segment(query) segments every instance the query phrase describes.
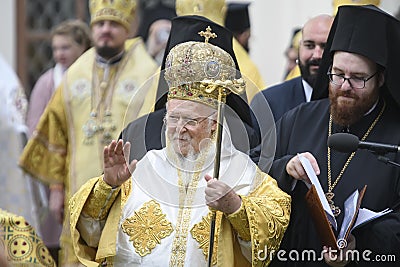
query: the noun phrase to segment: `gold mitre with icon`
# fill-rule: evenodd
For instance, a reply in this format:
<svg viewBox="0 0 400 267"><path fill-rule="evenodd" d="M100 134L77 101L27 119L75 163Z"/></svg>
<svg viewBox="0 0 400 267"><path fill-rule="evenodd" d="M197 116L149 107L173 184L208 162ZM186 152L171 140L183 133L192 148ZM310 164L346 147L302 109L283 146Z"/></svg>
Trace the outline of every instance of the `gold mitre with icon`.
<svg viewBox="0 0 400 267"><path fill-rule="evenodd" d="M168 95L168 99L178 99L195 101L217 108L219 101L226 103L226 96L230 93L241 94L245 89L245 83L242 78L236 79L238 71L234 61L230 54L221 48L208 42L209 38L218 38L216 34L212 33L212 29L209 25L204 31L198 33L205 38L205 42L189 41L174 46L170 51L166 59L165 66L166 66L164 76L169 88Z"/></svg>
<svg viewBox="0 0 400 267"><path fill-rule="evenodd" d="M136 10L136 0L90 0L89 6L91 18L90 24L92 25L98 21L107 20L114 21L119 23L129 30L131 28L131 24L134 18Z"/></svg>
<svg viewBox="0 0 400 267"><path fill-rule="evenodd" d="M227 7L226 8L225 0L176 0L175 4L176 8L176 12L178 16L195 15L206 17L212 21L221 25L224 25Z"/></svg>
<svg viewBox="0 0 400 267"><path fill-rule="evenodd" d="M334 10L333 14L336 15L339 6L346 5L372 5L379 6L381 1L379 0L333 0L333 10Z"/></svg>

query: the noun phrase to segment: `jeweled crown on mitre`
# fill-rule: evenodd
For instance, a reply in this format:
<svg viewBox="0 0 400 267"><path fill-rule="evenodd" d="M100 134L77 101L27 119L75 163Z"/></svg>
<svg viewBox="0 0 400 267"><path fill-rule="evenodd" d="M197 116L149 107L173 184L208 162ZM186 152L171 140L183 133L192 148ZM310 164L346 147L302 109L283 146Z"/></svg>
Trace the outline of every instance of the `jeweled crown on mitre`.
<svg viewBox="0 0 400 267"><path fill-rule="evenodd" d="M205 42L190 41L179 44L171 49L166 59L164 76L169 88L168 99L180 99L196 101L216 108L220 100L225 103L227 95L232 92L236 94L241 94L244 90L245 84L242 78L236 80L237 72L235 63L230 54L219 47L212 44L208 43L209 38L217 38L216 34L212 32L211 28L208 26L206 30L198 33L205 38Z"/></svg>
<svg viewBox="0 0 400 267"><path fill-rule="evenodd" d="M131 23L134 18L136 10L136 0L90 0L89 9L90 9L91 19L90 24L92 25L99 21L105 20L109 20L114 21L119 23L129 30L131 27Z"/></svg>

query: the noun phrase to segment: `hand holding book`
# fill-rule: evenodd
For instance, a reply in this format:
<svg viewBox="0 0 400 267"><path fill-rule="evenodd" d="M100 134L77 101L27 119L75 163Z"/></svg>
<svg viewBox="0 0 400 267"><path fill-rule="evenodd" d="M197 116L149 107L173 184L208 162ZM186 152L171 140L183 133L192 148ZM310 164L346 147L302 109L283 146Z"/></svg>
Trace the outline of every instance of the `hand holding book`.
<svg viewBox="0 0 400 267"><path fill-rule="evenodd" d="M360 208L367 186L365 185L361 191L355 190L346 200L344 204L344 218L338 237L335 237L332 227L334 227L337 231L337 223L320 184L319 180L315 174L311 165L308 159L299 154L299 158L312 184L306 184L310 188L305 197L309 210L317 229L317 231L321 238L322 245L337 249L341 249L346 247L350 233L354 229L368 222L384 215L392 211L393 210L387 209L380 212L375 212L364 208Z"/></svg>

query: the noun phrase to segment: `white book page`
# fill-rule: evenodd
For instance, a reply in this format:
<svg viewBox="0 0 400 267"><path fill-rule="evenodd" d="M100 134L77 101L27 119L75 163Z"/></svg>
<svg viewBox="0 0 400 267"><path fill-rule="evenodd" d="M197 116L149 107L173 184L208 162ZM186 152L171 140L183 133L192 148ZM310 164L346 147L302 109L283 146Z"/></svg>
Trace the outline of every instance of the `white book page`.
<svg viewBox="0 0 400 267"><path fill-rule="evenodd" d="M354 217L356 212L357 204L359 196L359 191L355 190L346 200L344 204L344 216L340 232L338 238L339 239L343 239L347 231L350 226L350 224Z"/></svg>
<svg viewBox="0 0 400 267"><path fill-rule="evenodd" d="M315 173L309 160L305 157L300 154L298 154L298 156L303 167L312 184L314 185L325 212L327 215L329 221L334 228L337 229L337 223L335 219L331 209L325 196L325 194Z"/></svg>
<svg viewBox="0 0 400 267"><path fill-rule="evenodd" d="M352 230L358 226L380 217L388 213L392 212L392 210L388 208L384 210L379 212L375 212L365 208L360 208L358 216L356 221L352 229Z"/></svg>

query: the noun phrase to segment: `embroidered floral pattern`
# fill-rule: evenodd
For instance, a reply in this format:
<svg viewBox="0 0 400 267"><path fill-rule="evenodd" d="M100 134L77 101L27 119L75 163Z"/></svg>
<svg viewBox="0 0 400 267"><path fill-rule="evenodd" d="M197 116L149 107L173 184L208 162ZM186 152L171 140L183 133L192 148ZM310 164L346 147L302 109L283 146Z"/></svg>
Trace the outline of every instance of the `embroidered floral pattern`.
<svg viewBox="0 0 400 267"><path fill-rule="evenodd" d="M136 210L133 216L125 220L122 225L123 232L130 236L130 238L137 253L142 257L150 253L155 248L157 244L160 244L162 239L170 235L173 231L172 224L166 219L166 215L162 213L160 205L156 201L152 200L143 204L145 205L137 211Z"/></svg>
<svg viewBox="0 0 400 267"><path fill-rule="evenodd" d="M229 221L235 230L243 240L248 241L252 240L251 239L250 228L248 219L246 211L242 202L242 205L240 209L234 213L232 214L226 215L226 217Z"/></svg>
<svg viewBox="0 0 400 267"><path fill-rule="evenodd" d="M203 217L202 221L194 225L192 229L191 230L192 237L199 243L199 248L203 250L203 253L207 261L208 255L210 235L210 228L211 212L209 212L207 216ZM216 220L215 237L213 251L212 264L215 265L217 264L218 238L219 234L218 236L220 225L221 225L222 213L217 211L216 216Z"/></svg>
<svg viewBox="0 0 400 267"><path fill-rule="evenodd" d="M119 192L119 189L114 190L107 184L103 180L101 176L98 181L94 187L92 191L92 196L86 202L83 208L83 213L97 220L102 220L106 219L110 209L114 202Z"/></svg>
<svg viewBox="0 0 400 267"><path fill-rule="evenodd" d="M247 213L251 236L252 236L252 252L253 266L258 266L261 264L268 264L271 259L267 259L267 261L261 262L257 254L262 249L266 246L268 251L272 251L278 248L287 227L288 227L290 214L290 197L279 190L272 190L277 187L278 189L276 181L272 178L264 174L264 181L248 196L242 196L242 200ZM254 197L258 195L265 195L262 197ZM260 221L260 217L267 219ZM256 171L260 172L259 169Z"/></svg>

